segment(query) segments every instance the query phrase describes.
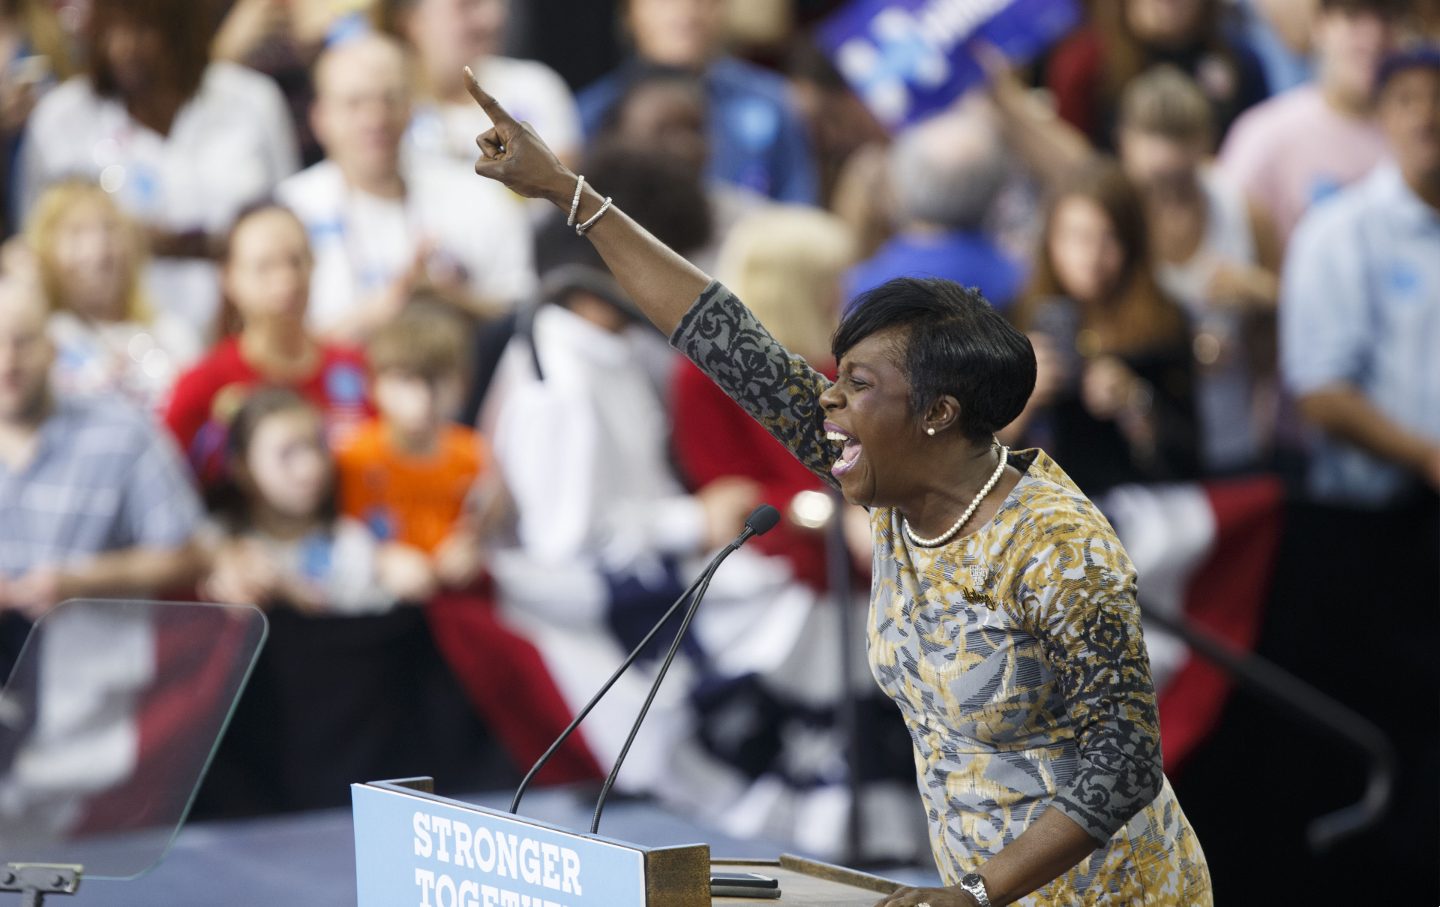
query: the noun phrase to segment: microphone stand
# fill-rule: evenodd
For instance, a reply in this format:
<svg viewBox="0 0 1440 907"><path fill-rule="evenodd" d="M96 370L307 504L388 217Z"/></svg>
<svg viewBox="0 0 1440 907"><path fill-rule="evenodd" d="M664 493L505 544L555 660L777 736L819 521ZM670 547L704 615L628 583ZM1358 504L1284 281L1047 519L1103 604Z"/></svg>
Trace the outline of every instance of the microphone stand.
<svg viewBox="0 0 1440 907"><path fill-rule="evenodd" d="M701 577L699 588L691 598L690 604L638 715L608 777L603 785L597 801L590 829L590 834L597 834L603 809L625 759L660 688L716 571L723 560L740 547L748 537L749 527L740 538L726 546Z"/></svg>
<svg viewBox="0 0 1440 907"><path fill-rule="evenodd" d="M522 799L533 779L620 678L633 664L652 640L709 574L709 569L698 577L667 610L609 678L529 770L518 786L508 811L512 814L516 814Z"/></svg>
<svg viewBox="0 0 1440 907"><path fill-rule="evenodd" d="M769 505L763 504L750 514L740 535L723 549L668 609L564 730L531 767L518 786L509 809L510 814L516 814L523 796L537 774L636 660L654 638L686 601L699 590L663 666L659 679L663 680L678 646L711 579L721 563L751 537L768 531L779 521L779 512ZM599 809L618 772L618 764L607 780L594 821L598 824ZM642 722L658 689L658 680L646 701L640 716ZM638 730L638 720L619 758L622 762Z"/></svg>

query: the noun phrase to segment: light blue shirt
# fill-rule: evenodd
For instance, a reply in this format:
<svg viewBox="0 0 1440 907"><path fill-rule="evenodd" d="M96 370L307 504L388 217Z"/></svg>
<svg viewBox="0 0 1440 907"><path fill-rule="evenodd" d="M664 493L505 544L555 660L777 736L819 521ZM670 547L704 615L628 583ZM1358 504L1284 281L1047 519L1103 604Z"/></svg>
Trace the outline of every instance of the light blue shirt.
<svg viewBox="0 0 1440 907"><path fill-rule="evenodd" d="M194 535L204 510L174 443L165 430L121 399L99 396L58 399L53 413L42 426L36 454L17 471L0 464L0 578L17 578L38 567L60 567L89 559L99 554L136 547L174 548L186 543Z"/></svg>
<svg viewBox="0 0 1440 907"><path fill-rule="evenodd" d="M1293 235L1284 270L1280 311L1282 372L1287 387L1297 397L1339 383L1359 389L1384 415L1418 434L1440 442L1440 213L1426 204L1406 184L1396 166L1389 162L1380 164L1369 176L1308 213ZM1419 478L1411 471L1373 456L1340 439L1328 436L1316 439L1309 471L1309 489L1317 498L1382 507L1417 489Z"/></svg>

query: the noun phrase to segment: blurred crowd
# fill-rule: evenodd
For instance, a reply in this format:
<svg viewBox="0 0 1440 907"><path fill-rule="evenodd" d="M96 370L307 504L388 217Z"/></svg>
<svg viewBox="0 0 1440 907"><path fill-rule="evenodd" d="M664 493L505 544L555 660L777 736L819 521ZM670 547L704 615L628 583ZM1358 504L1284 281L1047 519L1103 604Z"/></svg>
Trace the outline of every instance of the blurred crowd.
<svg viewBox="0 0 1440 907"><path fill-rule="evenodd" d="M0 0L0 240L0 606L11 654L27 623L67 597L179 594L322 614L375 614L461 590L582 628L668 600L762 500L785 513L735 597L827 591L826 524L854 520L651 328L560 214L473 175L475 136L489 124L463 88L463 67L604 195L743 298L791 351L830 371L829 337L855 294L898 276L940 276L976 287L1034 340L1038 387L1004 442L1046 448L1090 496L1124 485L1279 474L1299 498L1373 515L1433 508L1440 472L1440 3L1396 0L1086 0L1083 23L1038 60L1016 66L988 46L973 48L989 78L943 113L893 135L879 124L817 46L813 26L843 4L810 0ZM870 563L862 524L850 579L863 583Z"/></svg>

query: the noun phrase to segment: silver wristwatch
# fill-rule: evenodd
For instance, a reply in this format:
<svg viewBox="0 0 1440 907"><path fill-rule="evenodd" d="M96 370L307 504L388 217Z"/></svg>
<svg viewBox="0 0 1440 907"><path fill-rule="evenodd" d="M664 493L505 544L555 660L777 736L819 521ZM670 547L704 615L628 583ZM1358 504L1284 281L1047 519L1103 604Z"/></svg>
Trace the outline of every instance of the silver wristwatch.
<svg viewBox="0 0 1440 907"><path fill-rule="evenodd" d="M991 907L991 902L982 876L977 873L971 872L963 876L959 881L959 887L974 898L980 907Z"/></svg>

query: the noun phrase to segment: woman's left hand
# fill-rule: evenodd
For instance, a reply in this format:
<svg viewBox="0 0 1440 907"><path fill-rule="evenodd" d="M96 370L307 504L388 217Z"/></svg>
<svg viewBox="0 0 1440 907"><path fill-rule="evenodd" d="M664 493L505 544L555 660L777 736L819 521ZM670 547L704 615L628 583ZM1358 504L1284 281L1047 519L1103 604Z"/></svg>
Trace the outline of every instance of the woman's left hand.
<svg viewBox="0 0 1440 907"><path fill-rule="evenodd" d="M877 902L876 907L948 907L979 907L973 896L957 888L918 888L904 887L887 898Z"/></svg>
<svg viewBox="0 0 1440 907"><path fill-rule="evenodd" d="M569 204L576 179L528 124L518 122L492 97L480 87L471 70L467 66L464 73L467 90L493 123L493 127L476 138L481 154L474 167L477 174L496 180L518 194L528 198L544 198L556 204Z"/></svg>

